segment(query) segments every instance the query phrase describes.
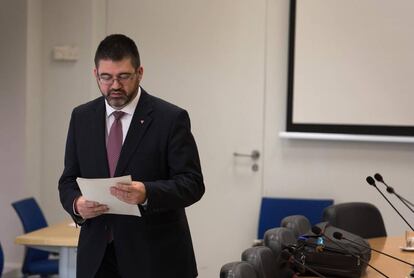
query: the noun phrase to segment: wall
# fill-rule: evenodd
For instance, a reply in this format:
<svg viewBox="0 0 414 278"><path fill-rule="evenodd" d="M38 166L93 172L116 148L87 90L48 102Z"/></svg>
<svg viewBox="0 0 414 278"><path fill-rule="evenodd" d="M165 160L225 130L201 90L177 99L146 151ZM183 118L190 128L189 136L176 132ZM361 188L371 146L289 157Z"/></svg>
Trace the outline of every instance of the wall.
<svg viewBox="0 0 414 278"><path fill-rule="evenodd" d="M85 1L81 0L67 1L43 0L42 41L42 67L43 77L42 108L41 121L43 126L42 149L42 176L41 197L42 205L46 208L45 213L49 221L53 223L69 217L61 206L58 196L57 183L63 169L63 161L67 130L71 112L73 108L91 99L96 93L91 91L92 83L95 82L92 73L95 47L93 29L95 20L93 7L94 1ZM52 53L53 47L62 45L78 46L80 55L78 61L56 61L52 59Z"/></svg>
<svg viewBox="0 0 414 278"><path fill-rule="evenodd" d="M96 85L92 74L93 58L97 36L103 32L95 31L93 35L91 30L102 29L96 12L102 14L99 1L73 1L19 0L17 1L1 1L2 7L0 11L0 36L5 39L0 45L0 57L3 65L0 70L2 85L0 91L2 97L0 113L4 123L0 127L0 164L2 168L1 174L3 182L0 206L3 218L9 223L0 227L0 233L6 261L6 269L18 267L22 260L24 247L13 244L15 236L22 233L22 226L10 204L13 201L32 196L37 199L49 223L53 223L68 217L59 203L57 187L57 181L63 169L63 154L69 117L72 108L90 99L98 94L90 89ZM80 60L75 62L57 62L52 60L52 48L57 45L77 45L80 49Z"/></svg>
<svg viewBox="0 0 414 278"><path fill-rule="evenodd" d="M40 204L41 203L40 192L42 178L41 175L42 163L40 162L42 158L42 123L41 119L42 103L42 91L43 87L42 78L42 60L40 55L42 46L42 28L41 24L42 14L42 0L31 0L27 2L27 30L26 53L26 73L25 112L25 163L26 167L25 176L25 184L27 189L27 193L25 197L34 196Z"/></svg>
<svg viewBox="0 0 414 278"><path fill-rule="evenodd" d="M14 246L14 236L22 232L21 225L16 214L11 206L11 202L25 196L27 189L24 182L25 164L25 102L26 80L26 19L27 8L26 1L1 1L0 18L0 36L2 39L0 46L0 60L2 64L0 68L0 95L1 99L0 104L0 116L2 124L0 126L0 175L2 180L1 184L2 192L0 195L0 208L3 225L0 226L0 240L4 250L6 262L16 260L9 260L10 257L15 258L22 255L22 251ZM5 265L6 269L11 266L7 262Z"/></svg>
<svg viewBox="0 0 414 278"><path fill-rule="evenodd" d="M280 131L284 131L286 118L287 71L289 4L287 0L282 1L270 0L268 11L268 23L267 50L268 54L266 76L266 93L264 149L264 195L271 196L314 198L333 198L335 202L358 201L371 202L379 207L385 219L386 227L389 234L400 235L408 228L376 190L365 182L366 176L380 172L399 193L409 199L412 194L412 168L414 164L414 144L383 143L341 142L282 139L277 136ZM414 224L414 219L411 213L401 206L397 206L403 211L410 221ZM387 111L383 113L392 113L392 111Z"/></svg>

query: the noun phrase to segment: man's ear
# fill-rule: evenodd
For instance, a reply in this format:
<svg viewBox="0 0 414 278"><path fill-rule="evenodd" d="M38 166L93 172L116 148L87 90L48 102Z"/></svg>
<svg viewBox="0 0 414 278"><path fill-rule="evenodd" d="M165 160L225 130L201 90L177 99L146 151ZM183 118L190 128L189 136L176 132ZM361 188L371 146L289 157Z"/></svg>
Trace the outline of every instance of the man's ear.
<svg viewBox="0 0 414 278"><path fill-rule="evenodd" d="M143 76L144 70L142 66L140 66L137 70L137 72L138 80L141 81Z"/></svg>
<svg viewBox="0 0 414 278"><path fill-rule="evenodd" d="M94 76L97 78L98 78L98 72L96 68L94 68L93 71Z"/></svg>

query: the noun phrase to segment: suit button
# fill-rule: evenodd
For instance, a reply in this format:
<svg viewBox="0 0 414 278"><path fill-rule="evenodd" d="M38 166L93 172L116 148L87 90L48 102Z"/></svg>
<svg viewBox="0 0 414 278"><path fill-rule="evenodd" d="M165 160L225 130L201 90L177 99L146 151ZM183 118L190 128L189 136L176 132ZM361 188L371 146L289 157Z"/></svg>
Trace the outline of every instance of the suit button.
<svg viewBox="0 0 414 278"><path fill-rule="evenodd" d="M106 224L104 227L105 231L109 230L108 229L108 226Z"/></svg>

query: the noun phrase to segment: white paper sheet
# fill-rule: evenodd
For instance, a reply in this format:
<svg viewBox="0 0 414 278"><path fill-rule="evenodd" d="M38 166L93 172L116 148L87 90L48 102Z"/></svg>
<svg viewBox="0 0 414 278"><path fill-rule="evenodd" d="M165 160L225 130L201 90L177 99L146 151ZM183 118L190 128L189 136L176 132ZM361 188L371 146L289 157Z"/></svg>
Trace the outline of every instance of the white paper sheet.
<svg viewBox="0 0 414 278"><path fill-rule="evenodd" d="M94 201L98 202L102 204L106 204L109 208L108 214L117 214L139 216L140 218L141 214L137 205L128 204L119 200L114 196L110 194L110 187L115 186L118 182L122 183L131 184L132 180L130 175L127 176L111 178L97 179L93 179L77 178L77 182L81 190L82 194L87 200Z"/></svg>

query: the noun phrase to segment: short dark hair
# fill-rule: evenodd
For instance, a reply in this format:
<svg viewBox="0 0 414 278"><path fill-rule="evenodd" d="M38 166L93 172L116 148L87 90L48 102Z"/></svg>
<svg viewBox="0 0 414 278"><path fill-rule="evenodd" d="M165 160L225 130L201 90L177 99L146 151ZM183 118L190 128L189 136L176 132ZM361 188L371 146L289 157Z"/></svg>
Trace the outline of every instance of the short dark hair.
<svg viewBox="0 0 414 278"><path fill-rule="evenodd" d="M94 60L96 68L98 68L99 60L105 60L120 61L126 58L130 58L132 65L136 70L141 64L138 49L134 41L130 38L122 34L113 34L108 36L103 40L100 43L96 51Z"/></svg>

